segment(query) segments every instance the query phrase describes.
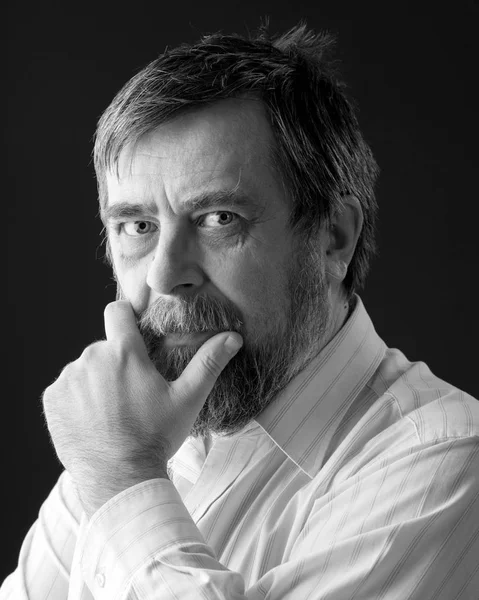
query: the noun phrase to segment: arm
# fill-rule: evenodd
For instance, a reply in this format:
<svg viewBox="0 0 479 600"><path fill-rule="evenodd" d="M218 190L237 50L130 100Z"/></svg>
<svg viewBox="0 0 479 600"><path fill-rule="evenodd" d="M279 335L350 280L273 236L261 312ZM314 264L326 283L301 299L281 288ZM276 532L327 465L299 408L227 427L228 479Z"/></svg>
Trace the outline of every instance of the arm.
<svg viewBox="0 0 479 600"><path fill-rule="evenodd" d="M173 455L183 442L222 369L240 346L228 347L225 335L215 336L192 360L181 379L171 385L163 379L149 358L145 344L137 327L130 303L112 303L105 312L107 340L88 347L79 359L67 365L56 382L47 388L43 394L44 412L57 455L66 470L40 511L39 518L25 538L16 571L6 579L1 589L1 599L30 600L65 600L83 586L77 558L77 538L81 536L89 517L111 498L137 484L155 477L166 476L167 450Z"/></svg>
<svg viewBox="0 0 479 600"><path fill-rule="evenodd" d="M156 478L166 471L166 462L180 447L221 371L231 357L224 345L224 334L212 338L203 345L176 382L166 383L152 364L128 304L116 302L105 311L107 340L89 347L78 360L68 366L43 399L48 425L58 456L73 477L83 508L92 521L78 539L75 558L95 600L242 599L297 600L364 598L450 600L451 584L454 599L473 589L477 572L472 553L477 550L477 473L478 437L420 442L412 440L405 450L398 447L394 436L381 448L371 439L371 449L381 453L364 452L365 465L346 465L349 474L336 475L334 488L306 486L312 509L305 517L303 530L286 546L280 538L281 561L265 571L260 567L267 562L268 546L258 556L258 577L246 589L242 576L223 565L204 541L171 482ZM288 536L288 521L281 524L284 535ZM431 585L440 595L431 596Z"/></svg>
<svg viewBox="0 0 479 600"><path fill-rule="evenodd" d="M475 438L458 438L394 453L362 466L323 495L318 495L308 519L282 563L265 573L246 590L241 574L232 571L218 561L213 549L206 544L170 481L158 479L147 481L122 492L95 513L81 542L80 558L84 578L96 600L163 600L204 598L208 600L319 600L378 599L391 600L470 600L479 584L479 496L477 478L479 470L479 443Z"/></svg>
<svg viewBox="0 0 479 600"><path fill-rule="evenodd" d="M70 574L82 514L82 510L68 473L64 471L48 497L40 508L38 519L32 526L26 536L21 547L17 569L5 579L0 589L0 600L66 600L68 595Z"/></svg>

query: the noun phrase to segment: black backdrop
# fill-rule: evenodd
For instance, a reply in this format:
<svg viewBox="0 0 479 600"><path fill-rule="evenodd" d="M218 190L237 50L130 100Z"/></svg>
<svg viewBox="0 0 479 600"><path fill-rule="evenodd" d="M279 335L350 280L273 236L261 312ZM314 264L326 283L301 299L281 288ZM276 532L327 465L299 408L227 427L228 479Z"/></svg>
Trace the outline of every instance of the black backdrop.
<svg viewBox="0 0 479 600"><path fill-rule="evenodd" d="M474 127L479 101L474 89L478 54L478 13L475 1L436 2L410 1L282 0L184 0L178 3L142 2L81 3L59 2L12 2L8 18L8 80L3 89L7 100L7 184L2 207L8 207L8 269L5 349L5 394L3 398L1 448L2 554L0 580L15 567L21 542L61 470L50 443L41 412L40 395L66 364L79 356L86 345L103 337L103 307L116 296L109 269L103 265L95 179L90 157L96 120L122 84L166 48L216 30L242 33L257 27L261 16L270 15L272 31L284 31L304 17L314 29L325 28L338 35L337 57L342 61L342 71L360 108L360 122L383 171L377 191L380 205L379 252L362 297L378 331L389 346L401 349L412 360L424 360L437 376L478 397L476 341L479 333L474 285L477 280L477 187L475 179L477 131Z"/></svg>

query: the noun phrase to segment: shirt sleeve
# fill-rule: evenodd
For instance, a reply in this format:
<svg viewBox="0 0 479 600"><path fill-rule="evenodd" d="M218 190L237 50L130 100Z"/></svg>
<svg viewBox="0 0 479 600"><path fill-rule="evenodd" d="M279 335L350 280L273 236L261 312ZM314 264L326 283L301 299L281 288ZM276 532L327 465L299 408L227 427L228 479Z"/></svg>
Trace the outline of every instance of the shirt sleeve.
<svg viewBox="0 0 479 600"><path fill-rule="evenodd" d="M94 514L84 535L78 542L83 549L80 556L83 577L95 600L132 599L189 599L244 598L244 581L240 574L230 571L218 562L212 549L207 545L183 503L179 494L172 482L166 479L154 479L139 484L128 489L114 497Z"/></svg>
<svg viewBox="0 0 479 600"><path fill-rule="evenodd" d="M364 451L365 459L353 465L349 474L339 478L327 494L318 497L287 561L264 575L247 593L247 598L256 599L354 600L358 599L395 600L476 600L479 582L479 439L470 437L439 440L397 450L393 447L369 461ZM370 455L375 453L376 448L370 447Z"/></svg>
<svg viewBox="0 0 479 600"><path fill-rule="evenodd" d="M76 494L70 475L64 471L40 509L38 518L32 526L23 541L16 570L6 578L0 589L0 600L66 600L68 596L70 573L81 516L83 511Z"/></svg>
<svg viewBox="0 0 479 600"><path fill-rule="evenodd" d="M340 482L327 494L317 498L311 513L290 553L281 564L264 574L246 591L242 575L228 569L219 562L191 518L173 484L167 480L150 480L128 489L112 499L94 515L82 539L80 557L83 577L95 600L190 600L202 598L206 600L298 600L346 600L356 598L373 598L377 600L470 600L478 582L479 531L478 472L479 440L469 438L444 441L378 459Z"/></svg>

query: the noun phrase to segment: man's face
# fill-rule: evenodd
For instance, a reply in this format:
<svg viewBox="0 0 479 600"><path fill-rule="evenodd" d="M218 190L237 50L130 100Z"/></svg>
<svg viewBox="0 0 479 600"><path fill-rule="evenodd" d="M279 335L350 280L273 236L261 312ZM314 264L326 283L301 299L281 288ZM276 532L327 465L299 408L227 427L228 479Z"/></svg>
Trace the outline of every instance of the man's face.
<svg viewBox="0 0 479 600"><path fill-rule="evenodd" d="M116 279L121 296L131 302L151 358L159 371L169 382L177 379L206 338L222 331L238 331L243 337L244 345L220 375L192 430L193 435L238 431L254 418L317 352L329 321L330 309L319 244L314 247L294 238L287 224L291 202L271 165L269 145L273 144L272 133L260 103L252 101L226 100L166 123L142 138L136 148L126 147L120 155L119 176L107 174L108 202L108 233ZM193 208L190 201L209 198L212 205Z"/></svg>

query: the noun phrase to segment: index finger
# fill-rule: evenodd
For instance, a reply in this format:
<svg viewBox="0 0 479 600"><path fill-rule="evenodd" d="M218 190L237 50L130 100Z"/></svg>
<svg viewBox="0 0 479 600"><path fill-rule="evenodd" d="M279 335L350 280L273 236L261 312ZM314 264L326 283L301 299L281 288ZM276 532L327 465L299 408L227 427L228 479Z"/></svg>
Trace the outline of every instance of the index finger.
<svg viewBox="0 0 479 600"><path fill-rule="evenodd" d="M109 303L105 308L104 315L105 331L106 337L108 341L123 340L127 337L132 338L143 343L143 339L137 325L135 314L129 301L125 300L119 300Z"/></svg>

